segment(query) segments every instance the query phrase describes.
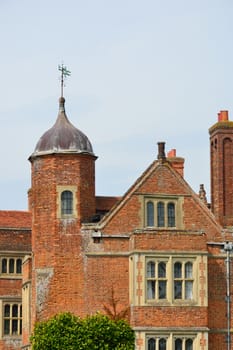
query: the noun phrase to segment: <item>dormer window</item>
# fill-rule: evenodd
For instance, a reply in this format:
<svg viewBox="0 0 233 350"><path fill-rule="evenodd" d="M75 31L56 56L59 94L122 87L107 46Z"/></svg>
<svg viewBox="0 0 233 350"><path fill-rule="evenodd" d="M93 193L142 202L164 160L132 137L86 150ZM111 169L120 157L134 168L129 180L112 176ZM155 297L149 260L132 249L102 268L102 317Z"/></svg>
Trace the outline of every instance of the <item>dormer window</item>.
<svg viewBox="0 0 233 350"><path fill-rule="evenodd" d="M61 193L61 214L62 216L67 215L72 215L73 213L73 193L70 191L66 190Z"/></svg>

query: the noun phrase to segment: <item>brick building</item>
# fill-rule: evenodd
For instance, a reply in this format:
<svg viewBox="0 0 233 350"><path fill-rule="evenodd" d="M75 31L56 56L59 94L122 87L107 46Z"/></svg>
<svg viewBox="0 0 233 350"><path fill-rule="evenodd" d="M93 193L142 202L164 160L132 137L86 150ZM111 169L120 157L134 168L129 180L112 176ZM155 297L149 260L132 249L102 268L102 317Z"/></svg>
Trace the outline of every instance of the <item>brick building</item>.
<svg viewBox="0 0 233 350"><path fill-rule="evenodd" d="M95 195L95 165L96 157L89 139L71 124L65 113L65 101L62 96L59 101L59 113L54 126L42 135L29 159L31 163L31 187L29 191L29 212L13 211L0 211L0 350L30 349L29 338L35 321L43 320L61 311L70 311L82 316L98 311L116 316L121 314L128 318L136 334L136 350L221 350L229 347L229 331L231 323L229 276L226 261L231 251L232 232L233 216L233 122L229 121L227 111L219 112L218 121L210 129L211 167L211 205L207 203L203 184L198 194L194 193L183 177L184 159L176 156L175 149L165 155L165 142L158 142L158 156L122 197L99 197Z"/></svg>

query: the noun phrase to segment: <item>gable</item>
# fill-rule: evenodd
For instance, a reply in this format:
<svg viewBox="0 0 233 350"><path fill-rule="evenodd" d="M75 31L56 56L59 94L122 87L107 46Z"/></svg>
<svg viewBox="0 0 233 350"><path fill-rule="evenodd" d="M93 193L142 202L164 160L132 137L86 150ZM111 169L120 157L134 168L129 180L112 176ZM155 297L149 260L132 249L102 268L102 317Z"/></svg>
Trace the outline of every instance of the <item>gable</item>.
<svg viewBox="0 0 233 350"><path fill-rule="evenodd" d="M193 191L184 179L171 165L168 161L160 162L155 160L126 193L118 203L102 220L97 227L108 234L128 233L129 234L137 230L144 230L149 229L146 220L146 202L151 201L156 206L158 202L163 202L165 207L172 203L176 206L176 213L177 217L174 227L169 229L180 230L184 230L192 232L204 232L209 239L221 235L220 228L211 212ZM158 214L155 209L155 216ZM153 225L158 229L157 224Z"/></svg>

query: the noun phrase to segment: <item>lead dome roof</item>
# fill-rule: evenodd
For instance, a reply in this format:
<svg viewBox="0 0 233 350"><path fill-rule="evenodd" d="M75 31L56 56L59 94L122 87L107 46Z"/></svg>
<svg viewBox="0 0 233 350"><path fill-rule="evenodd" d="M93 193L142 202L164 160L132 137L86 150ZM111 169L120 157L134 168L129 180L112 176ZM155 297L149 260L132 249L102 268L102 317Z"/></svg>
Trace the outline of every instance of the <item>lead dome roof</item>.
<svg viewBox="0 0 233 350"><path fill-rule="evenodd" d="M65 100L62 96L59 100L59 111L57 119L54 125L47 131L42 135L38 142L32 155L32 156L36 156L55 153L84 153L89 154L94 156L93 149L91 144L87 136L81 131L74 126L69 120L66 115L65 110Z"/></svg>

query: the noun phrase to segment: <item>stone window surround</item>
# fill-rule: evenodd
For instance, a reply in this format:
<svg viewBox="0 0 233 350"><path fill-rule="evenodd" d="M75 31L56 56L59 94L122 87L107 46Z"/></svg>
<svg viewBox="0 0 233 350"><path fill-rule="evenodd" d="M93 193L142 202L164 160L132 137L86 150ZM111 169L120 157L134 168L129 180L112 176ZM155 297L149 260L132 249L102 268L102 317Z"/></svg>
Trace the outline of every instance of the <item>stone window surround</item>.
<svg viewBox="0 0 233 350"><path fill-rule="evenodd" d="M22 278L22 270L23 256L19 255L20 256L5 254L4 255L0 255L0 277L2 278L13 279ZM6 272L2 272L2 265L5 258L7 263L6 268ZM21 260L21 272L17 272L17 261L18 261ZM10 259L11 261L13 260L14 262L13 267L14 271L12 272L10 272Z"/></svg>
<svg viewBox="0 0 233 350"><path fill-rule="evenodd" d="M62 219L77 218L77 186L75 185L58 185L57 188L57 218ZM62 214L61 205L61 195L63 191L68 191L72 192L73 196L73 212L72 214L64 215Z"/></svg>
<svg viewBox="0 0 233 350"><path fill-rule="evenodd" d="M163 304L171 304L175 305L184 304L190 305L191 304L196 304L197 300L197 274L196 261L195 257L173 256L156 257L154 256L147 256L145 260L145 270L147 269L147 263L153 261L157 267L160 262L166 262L166 271L167 293L167 297L164 299L159 299L158 297L152 300L147 298L147 282L148 280L147 275L147 271L145 271L145 303L148 304L152 304L156 303ZM184 286L182 293L182 298L176 299L174 295L174 281L176 280L174 277L174 264L178 262L182 263L182 268L186 263L191 262L193 267L192 276L191 280L193 283L193 299L185 299L184 290ZM183 275L181 280L184 285L185 279Z"/></svg>
<svg viewBox="0 0 233 350"><path fill-rule="evenodd" d="M153 195L155 194L151 195L148 195L144 196L144 213L143 218L144 216L144 222L143 226L146 227L155 227L159 229L167 228L172 229L182 229L183 227L183 208L182 210L183 202L183 197L181 196L171 195L159 194ZM157 219L158 221L157 212L157 204L161 202L161 203L164 203L164 208L165 212L164 215L165 223L164 227L158 226L158 224ZM172 202L175 206L175 226L168 227L168 204ZM147 204L151 201L154 205L154 226L148 226L147 221Z"/></svg>
<svg viewBox="0 0 233 350"><path fill-rule="evenodd" d="M15 297L11 296L13 297L8 297L0 298L0 339L10 338L13 339L21 339L21 334L10 334L4 335L4 306L8 304L12 307L14 305L22 306L22 299L19 297ZM22 312L21 315L18 315L17 319L19 323L22 322ZM8 318L10 319L12 323L12 317ZM18 325L20 328L19 324Z"/></svg>
<svg viewBox="0 0 233 350"><path fill-rule="evenodd" d="M135 306L192 306L196 307L208 305L207 276L208 276L207 263L207 254L203 254L203 252L170 252L172 253L164 252L145 252L139 251L131 254L129 261L130 273L130 303ZM157 261L167 261L167 274L166 278L167 282L167 299L159 299L147 300L147 262L154 259ZM187 262L189 261L193 263L193 300L177 299L175 300L173 296L173 269L172 267L175 262Z"/></svg>

